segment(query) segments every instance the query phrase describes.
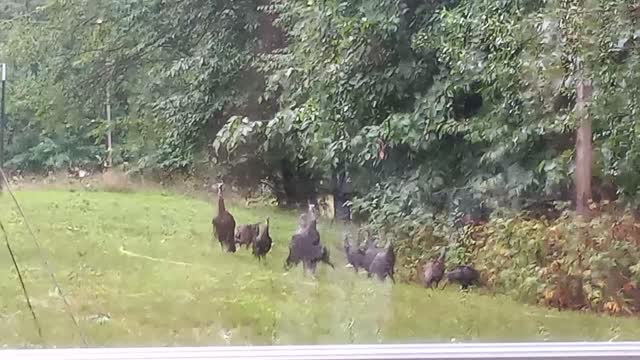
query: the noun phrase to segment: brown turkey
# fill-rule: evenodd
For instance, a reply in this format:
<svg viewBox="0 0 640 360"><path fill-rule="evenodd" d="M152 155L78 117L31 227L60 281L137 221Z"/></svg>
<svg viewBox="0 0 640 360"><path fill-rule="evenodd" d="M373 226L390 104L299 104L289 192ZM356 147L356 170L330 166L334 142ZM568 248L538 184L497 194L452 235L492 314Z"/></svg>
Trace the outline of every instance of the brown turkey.
<svg viewBox="0 0 640 360"><path fill-rule="evenodd" d="M331 262L328 249L320 243L320 235L317 229L317 222L313 204L309 204L309 210L306 217L301 217L301 220L306 218L306 223L301 221L300 227L292 237L289 246L289 254L284 264L285 270L302 262L305 273L308 272L315 274L317 263L322 262L334 268L333 262Z"/></svg>
<svg viewBox="0 0 640 360"><path fill-rule="evenodd" d="M259 233L253 244L253 255L257 257L259 260L264 259L266 255L270 250L272 246L272 240L269 234L269 218L266 219L266 224L259 224Z"/></svg>
<svg viewBox="0 0 640 360"><path fill-rule="evenodd" d="M448 248L444 247L441 252L440 256L436 259L432 261L426 263L424 267L424 283L425 287L431 288L435 284L436 288L437 288L444 275L445 267L445 258L447 249Z"/></svg>
<svg viewBox="0 0 640 360"><path fill-rule="evenodd" d="M307 213L308 224L306 228L307 230L307 235L313 245L320 245L320 235L317 229L317 221L316 210L315 205L309 202L308 205L308 215Z"/></svg>
<svg viewBox="0 0 640 360"><path fill-rule="evenodd" d="M360 268L366 269L364 262L366 253L365 249L362 249L358 246L352 245L349 236L349 234L345 232L344 237L344 248L346 255L348 263L353 267L356 274Z"/></svg>
<svg viewBox="0 0 640 360"><path fill-rule="evenodd" d="M384 281L388 277L395 283L394 275L395 259L395 253L392 242L390 242L385 249L377 254L371 263L368 270L368 277L370 277L375 274L379 280Z"/></svg>
<svg viewBox="0 0 640 360"><path fill-rule="evenodd" d="M303 232L306 228L309 222L308 219L308 215L305 213L304 213L300 215L298 221L298 227L296 230L295 234L298 234Z"/></svg>
<svg viewBox="0 0 640 360"><path fill-rule="evenodd" d="M455 283L459 283L462 290L467 290L469 286L475 284L480 286L480 273L476 269L469 265L461 265L455 267L450 271L446 272L445 277L446 281L445 285L450 282Z"/></svg>
<svg viewBox="0 0 640 360"><path fill-rule="evenodd" d="M213 218L212 222L214 231L221 246L225 251L233 253L236 251L235 241L234 237L235 233L235 227L236 223L234 217L226 210L223 193L224 183L220 183L218 186L218 212L217 216Z"/></svg>
<svg viewBox="0 0 640 360"><path fill-rule="evenodd" d="M376 247L374 239L369 231L367 229L367 238L364 249L365 255L362 264L364 269L368 271L373 261L377 254L385 250L385 248L380 247Z"/></svg>
<svg viewBox="0 0 640 360"><path fill-rule="evenodd" d="M313 256L313 260L306 264L306 270L310 272L311 274L315 274L315 271L318 263L324 263L328 265L332 268L335 269L334 265L330 259L329 251L326 246L321 246L316 248L320 252Z"/></svg>
<svg viewBox="0 0 640 360"><path fill-rule="evenodd" d="M239 225L235 233L234 239L237 246L244 246L248 249L251 245L252 246L258 235L260 223L255 224L247 224Z"/></svg>

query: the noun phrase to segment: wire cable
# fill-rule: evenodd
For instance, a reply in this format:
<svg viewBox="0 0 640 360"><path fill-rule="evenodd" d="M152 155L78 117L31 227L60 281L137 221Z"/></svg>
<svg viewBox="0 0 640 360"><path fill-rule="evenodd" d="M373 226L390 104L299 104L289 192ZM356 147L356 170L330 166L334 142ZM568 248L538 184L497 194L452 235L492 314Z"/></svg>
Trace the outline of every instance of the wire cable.
<svg viewBox="0 0 640 360"><path fill-rule="evenodd" d="M0 176L5 185L5 188L13 200L18 210L24 221L26 227L39 252L43 264L45 269L49 275L65 306L66 310L78 332L85 347L89 345L85 335L79 323L74 315L70 305L49 264L46 255L35 234L29 222L12 189L2 168L0 166Z"/></svg>
<svg viewBox="0 0 640 360"><path fill-rule="evenodd" d="M39 322L32 305L20 270L13 251L9 241L8 234L1 220L0 222L0 230L2 231L5 242L6 245L14 266L16 270L21 287L29 309L31 313L33 320L38 332L38 335L44 344L44 338L42 333L42 329Z"/></svg>

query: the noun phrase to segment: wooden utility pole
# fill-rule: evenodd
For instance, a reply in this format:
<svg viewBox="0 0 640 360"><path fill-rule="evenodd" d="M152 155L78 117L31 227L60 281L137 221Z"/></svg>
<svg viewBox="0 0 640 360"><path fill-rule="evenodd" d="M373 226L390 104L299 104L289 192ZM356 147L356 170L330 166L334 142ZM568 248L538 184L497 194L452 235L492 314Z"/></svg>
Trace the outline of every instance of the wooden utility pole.
<svg viewBox="0 0 640 360"><path fill-rule="evenodd" d="M106 104L107 126L107 167L112 168L113 164L113 160L112 135L113 127L111 113L111 90L113 78L114 67L114 63L111 61L107 61L106 65L108 68L108 78L106 86Z"/></svg>
<svg viewBox="0 0 640 360"><path fill-rule="evenodd" d="M592 175L592 123L588 111L588 107L592 97L592 85L591 80L580 80L577 85L576 108L576 113L579 124L576 135L576 161L575 174L576 196L576 213L579 215L588 215L589 211L589 202L592 197L591 181Z"/></svg>
<svg viewBox="0 0 640 360"><path fill-rule="evenodd" d="M106 96L106 102L107 128L107 168L111 168L113 164L112 161L112 128L111 113L111 109L110 88L111 82L107 83Z"/></svg>

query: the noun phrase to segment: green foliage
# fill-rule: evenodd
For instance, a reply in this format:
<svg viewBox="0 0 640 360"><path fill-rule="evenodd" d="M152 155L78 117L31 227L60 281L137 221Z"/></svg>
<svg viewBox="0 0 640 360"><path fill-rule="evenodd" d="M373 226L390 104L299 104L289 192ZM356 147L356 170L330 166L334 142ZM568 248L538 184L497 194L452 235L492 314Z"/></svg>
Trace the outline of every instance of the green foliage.
<svg viewBox="0 0 640 360"><path fill-rule="evenodd" d="M265 55L259 62L260 68L269 75L267 86L267 96L277 96L283 115L276 118L267 137L270 143L280 143L283 134L297 134L281 145L305 152L309 168L327 171L364 166L368 168L375 164L375 140L383 137L388 125L385 121L394 109L401 109L411 104L413 93L428 86L431 73L429 65L414 57L409 47L409 30L396 3L385 1L363 2L314 2L278 1L269 10L279 15L278 23L287 30L290 41L285 52Z"/></svg>
<svg viewBox="0 0 640 360"><path fill-rule="evenodd" d="M159 149L160 167L167 169L184 169L194 164L194 157L212 140L207 136L216 132L224 121L222 116L229 115L229 109L240 108L247 102L246 94L241 93L242 87L235 85L247 71L252 59L256 25L256 1L223 2L202 1L197 4L189 3L179 3L164 6L161 11L152 12L145 20L133 19L149 37L148 45L159 48L168 47L172 49L163 61L158 61L151 67L150 75L153 80L150 91L155 95L150 104L144 104L149 115L162 119L167 123L161 130L161 141ZM148 34L148 24L157 23L167 17L170 22Z"/></svg>
<svg viewBox="0 0 640 360"><path fill-rule="evenodd" d="M640 299L637 288L640 280L637 264L640 259L640 233L634 217L628 212L617 212L609 205L602 213L586 222L576 221L570 212L553 221L526 218L522 216L496 217L486 224L468 229L461 244L473 258L474 265L483 272L487 285L499 291L508 293L519 299L532 302L543 302L549 305L564 308L590 308L597 311L607 311L613 313L634 313L640 311Z"/></svg>
<svg viewBox="0 0 640 360"><path fill-rule="evenodd" d="M24 135L17 135L12 144L6 151L10 154L16 154L7 161L6 165L17 169L37 172L44 170L51 170L63 168L69 168L73 166L92 167L96 163L100 163L100 160L105 158L105 152L103 146L98 146L93 143L93 139L87 137L83 134L70 130L62 136L58 135L52 138L41 132L39 136L34 133L27 133Z"/></svg>
<svg viewBox="0 0 640 360"><path fill-rule="evenodd" d="M6 51L13 74L11 99L18 98L20 93L29 95L29 99L21 100L30 111L19 108L9 109L13 116L20 116L42 128L46 122L60 126L61 119L55 117L55 111L60 111L64 123L90 132L81 135L99 142L105 134L92 134L86 123L96 121L106 133L105 94L110 90L112 111L120 137L113 135L116 146L120 143L145 151L134 155L141 166L159 167L168 170L187 169L194 164L229 112L244 106L248 100L242 86L235 86L246 74L252 60L257 20L256 1L233 2L207 1L169 3L153 0L95 3L91 1L55 1L27 16L17 17L1 25L7 30ZM130 118L134 123L151 122L151 126L129 128ZM145 131L143 137L127 137L129 132ZM41 119L33 119L33 113L41 114Z"/></svg>
<svg viewBox="0 0 640 360"><path fill-rule="evenodd" d="M558 188L567 187L573 173L574 90L577 79L591 74L596 90L591 108L596 144L596 176L617 187L632 202L639 186L633 175L637 167L634 135L636 92L636 22L623 1L582 4L570 2L511 1L400 2L384 0L346 2L260 1L169 3L157 0L100 3L60 0L1 24L6 35L4 50L19 81L12 84L12 96L25 104L10 108L12 118L23 118L34 129L50 129L64 123L87 132L83 136L101 144L104 135L90 132L105 127L105 92L109 87L118 136L113 136L124 162L138 161L138 166L188 170L207 157L212 143L217 162L230 168L230 175L254 167L256 177L276 178L282 161L317 184L328 181L333 173L347 171L360 199L357 208L378 218L389 214L375 210L381 199L395 203L389 206L430 213L442 210L441 202L452 214L463 196L482 197L489 206L513 206L515 202L542 195L558 197ZM281 49L268 48L261 30L266 22L281 28L287 38ZM400 196L383 194L405 186L417 191L410 205ZM278 112L273 117L263 110L274 104ZM235 116L247 119L240 129ZM390 211L398 216L407 211Z"/></svg>
<svg viewBox="0 0 640 360"><path fill-rule="evenodd" d="M494 203L521 196L545 186L544 173L537 172L540 162L561 152L532 152L532 147L542 148L541 137L558 132L551 127L549 131L539 131L545 126L531 109L539 107L540 100L524 102L521 95L524 84L512 75L522 73L524 60L513 62L513 52L525 43L523 36L532 29L518 23L522 20L521 9L515 5L485 2L462 2L452 9L436 6L411 6L388 1L366 2L311 2L281 1L266 9L279 15L278 22L288 33L289 43L285 51L264 56L258 64L268 76L268 95L276 94L282 110L269 124L269 129L281 129L262 133L262 153L286 153L305 158L304 167L323 171L326 179L332 170L348 170L359 194L368 194L355 203L357 209L381 218L391 215L390 221L424 207L429 211L440 201L430 195L439 191L449 202L457 197L455 189L461 187L490 198ZM219 141L237 145L246 134L224 130ZM410 204L394 190L407 187L416 191ZM382 198L391 205L390 212L375 213ZM380 140L386 145L386 161L379 157ZM491 16L490 26L477 18ZM514 14L509 23L502 20L505 14ZM528 121L532 123L525 132L521 126ZM501 40L492 48L484 45ZM486 71L477 64L487 62ZM460 39L483 36L473 41Z"/></svg>

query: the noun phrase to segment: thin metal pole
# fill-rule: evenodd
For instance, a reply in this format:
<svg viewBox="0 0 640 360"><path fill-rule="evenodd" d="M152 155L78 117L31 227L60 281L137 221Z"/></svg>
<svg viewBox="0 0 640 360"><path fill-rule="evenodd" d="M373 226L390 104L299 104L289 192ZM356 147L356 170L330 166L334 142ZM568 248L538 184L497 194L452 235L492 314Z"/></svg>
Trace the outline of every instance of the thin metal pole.
<svg viewBox="0 0 640 360"><path fill-rule="evenodd" d="M5 106L6 98L6 64L2 64L1 67L1 95L2 97L0 101L0 168L4 167L4 133L6 118Z"/></svg>

